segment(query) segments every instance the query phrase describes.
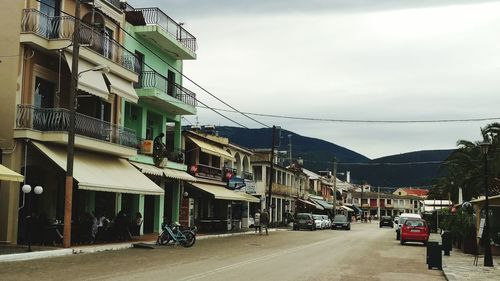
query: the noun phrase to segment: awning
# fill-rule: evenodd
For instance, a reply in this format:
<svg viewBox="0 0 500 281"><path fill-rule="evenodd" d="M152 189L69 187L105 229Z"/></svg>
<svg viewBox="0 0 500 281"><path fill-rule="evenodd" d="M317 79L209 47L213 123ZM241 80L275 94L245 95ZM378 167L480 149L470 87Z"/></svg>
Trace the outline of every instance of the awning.
<svg viewBox="0 0 500 281"><path fill-rule="evenodd" d="M239 192L238 193L238 194L246 198L248 199L246 201L253 203L260 203L260 199L254 196L241 191Z"/></svg>
<svg viewBox="0 0 500 281"><path fill-rule="evenodd" d="M24 181L24 176L0 164L0 180L11 181L20 182Z"/></svg>
<svg viewBox="0 0 500 281"><path fill-rule="evenodd" d="M357 213L361 213L362 211L358 206L349 204L345 204L346 207L350 207L353 211Z"/></svg>
<svg viewBox="0 0 500 281"><path fill-rule="evenodd" d="M342 207L341 205L341 208L350 212L354 212L354 210L348 207L343 205Z"/></svg>
<svg viewBox="0 0 500 281"><path fill-rule="evenodd" d="M247 194L238 192L232 191L222 186L204 183L190 183L190 185L198 189L213 195L215 199L224 200L241 201L256 202L256 203L261 201L259 199L251 195L247 196Z"/></svg>
<svg viewBox="0 0 500 281"><path fill-rule="evenodd" d="M75 151L74 160L74 177L78 182L78 189L108 192L154 195L164 195L163 189L158 186L134 167L127 160L115 157L83 151ZM36 142L32 143L44 154L64 170L66 170L67 156L67 152L65 147L52 145L51 146Z"/></svg>
<svg viewBox="0 0 500 281"><path fill-rule="evenodd" d="M325 209L320 205L313 202L301 199L298 199L296 200L302 203L318 209L323 210Z"/></svg>
<svg viewBox="0 0 500 281"><path fill-rule="evenodd" d="M168 168L164 168L163 171L165 177L170 178L187 181L194 182L198 181L197 180L197 179L186 172Z"/></svg>
<svg viewBox="0 0 500 281"><path fill-rule="evenodd" d="M135 162L131 161L130 163L136 167L142 172L145 174L162 177L163 176L170 178L188 181L195 182L198 180L197 179L186 172L168 168L160 168L153 165L142 163Z"/></svg>
<svg viewBox="0 0 500 281"><path fill-rule="evenodd" d="M234 157L229 153L223 149L214 145L208 143L197 139L196 138L188 137L191 141L192 141L199 147L200 147L203 152L221 157L226 158L224 159L234 160Z"/></svg>
<svg viewBox="0 0 500 281"><path fill-rule="evenodd" d="M321 199L311 198L308 199L310 200L317 204L321 205L324 209L331 210L333 209L333 205Z"/></svg>
<svg viewBox="0 0 500 281"><path fill-rule="evenodd" d="M122 97L127 100L134 103L137 103L139 98L138 97L133 86L133 83L110 73L105 74L105 75L108 80L110 85L110 92Z"/></svg>
<svg viewBox="0 0 500 281"><path fill-rule="evenodd" d="M79 89L106 100L108 99L109 91L105 82L103 75L101 71L86 71L91 69L96 66L79 58L78 65L78 70L80 74L78 81L78 89ZM65 52L66 60L70 70L72 69L72 54ZM80 73L85 70L86 72Z"/></svg>

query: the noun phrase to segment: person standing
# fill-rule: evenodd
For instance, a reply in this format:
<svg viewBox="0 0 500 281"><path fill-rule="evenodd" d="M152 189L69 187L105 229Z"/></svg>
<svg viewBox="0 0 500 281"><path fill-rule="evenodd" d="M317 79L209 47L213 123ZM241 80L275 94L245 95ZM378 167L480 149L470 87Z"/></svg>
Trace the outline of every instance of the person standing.
<svg viewBox="0 0 500 281"><path fill-rule="evenodd" d="M265 208L261 214L261 230L263 226L264 227L266 232L266 235L268 235L269 216L269 214Z"/></svg>
<svg viewBox="0 0 500 281"><path fill-rule="evenodd" d="M260 234L261 232L261 216L260 209L257 209L254 216L254 224L255 232L256 234L258 229Z"/></svg>

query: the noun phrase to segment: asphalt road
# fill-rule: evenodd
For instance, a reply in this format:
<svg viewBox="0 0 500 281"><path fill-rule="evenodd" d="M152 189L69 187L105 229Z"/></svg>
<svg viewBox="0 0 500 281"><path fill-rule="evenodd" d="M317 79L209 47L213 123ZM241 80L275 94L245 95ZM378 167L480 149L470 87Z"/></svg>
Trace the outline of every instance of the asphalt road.
<svg viewBox="0 0 500 281"><path fill-rule="evenodd" d="M187 249L180 246L155 249L132 249L22 262L0 263L0 280L257 280L391 280L420 281L445 280L441 270L428 270L425 261L425 247L419 244L401 246L395 239L394 230L389 228L380 229L377 223L371 224L354 224L351 231L332 230L312 231L284 231L270 232L269 236L248 235L202 240L198 241L193 247Z"/></svg>

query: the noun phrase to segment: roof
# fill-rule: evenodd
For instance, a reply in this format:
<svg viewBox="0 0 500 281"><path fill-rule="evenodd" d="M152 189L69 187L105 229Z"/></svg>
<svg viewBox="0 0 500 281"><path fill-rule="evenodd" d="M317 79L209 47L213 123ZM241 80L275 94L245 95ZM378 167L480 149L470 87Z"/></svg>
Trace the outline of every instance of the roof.
<svg viewBox="0 0 500 281"><path fill-rule="evenodd" d="M419 196L424 197L422 196L427 196L429 191L427 189L411 188L402 188L400 189L404 191L409 195Z"/></svg>
<svg viewBox="0 0 500 281"><path fill-rule="evenodd" d="M397 199L407 199L420 200L423 199L417 196L403 196L397 195L390 193L380 193L380 198ZM375 199L379 196L377 192L363 192L363 198L366 199ZM361 192L352 192L352 197L355 198L360 198L361 196Z"/></svg>
<svg viewBox="0 0 500 281"><path fill-rule="evenodd" d="M310 179L315 180L320 179L321 177L321 176L311 171L304 168L302 170Z"/></svg>
<svg viewBox="0 0 500 281"><path fill-rule="evenodd" d="M449 200L422 200L423 204L427 206L449 206L453 205L453 202Z"/></svg>

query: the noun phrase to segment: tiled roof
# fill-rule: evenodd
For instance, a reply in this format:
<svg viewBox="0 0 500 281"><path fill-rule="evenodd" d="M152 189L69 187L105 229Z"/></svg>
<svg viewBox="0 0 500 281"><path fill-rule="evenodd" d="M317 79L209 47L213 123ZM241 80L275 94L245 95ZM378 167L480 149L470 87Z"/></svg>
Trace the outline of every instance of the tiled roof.
<svg viewBox="0 0 500 281"><path fill-rule="evenodd" d="M409 188L405 188L403 189L408 195L421 196L427 196L429 191L427 189Z"/></svg>

